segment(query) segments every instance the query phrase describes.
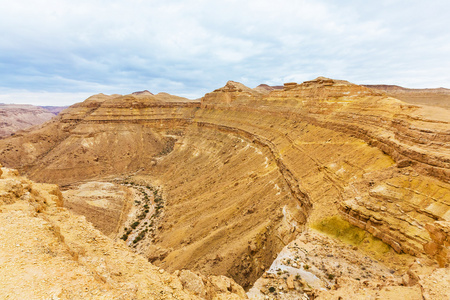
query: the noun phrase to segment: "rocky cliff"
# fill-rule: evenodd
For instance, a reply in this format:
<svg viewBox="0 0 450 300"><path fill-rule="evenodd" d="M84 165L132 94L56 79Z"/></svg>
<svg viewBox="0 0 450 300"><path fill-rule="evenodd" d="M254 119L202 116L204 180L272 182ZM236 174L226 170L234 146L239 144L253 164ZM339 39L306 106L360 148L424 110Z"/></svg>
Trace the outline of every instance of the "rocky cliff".
<svg viewBox="0 0 450 300"><path fill-rule="evenodd" d="M270 265L277 253L307 226L316 226L333 217L339 216L370 233L400 253L430 257L443 261L448 260L445 239L434 240L427 229L450 220L450 119L444 109L411 105L369 88L343 81L319 77L301 84L287 83L282 89L250 88L230 80L224 87L205 95L200 101L189 101L167 95L96 95L62 113L59 117L40 129L0 141L0 159L5 165L17 167L33 179L66 185L88 180L101 180L129 186L142 196L130 210L126 228L116 229L118 237L123 237L130 246L169 271L186 268L214 275L229 275L245 287L250 286ZM91 213L94 226L102 210L92 208L89 201L80 201Z"/></svg>

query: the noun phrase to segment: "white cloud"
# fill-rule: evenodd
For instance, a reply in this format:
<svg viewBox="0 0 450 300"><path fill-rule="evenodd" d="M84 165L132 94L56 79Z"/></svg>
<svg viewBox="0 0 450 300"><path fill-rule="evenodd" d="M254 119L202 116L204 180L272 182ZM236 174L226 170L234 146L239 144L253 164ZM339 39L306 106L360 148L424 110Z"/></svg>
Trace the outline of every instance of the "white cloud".
<svg viewBox="0 0 450 300"><path fill-rule="evenodd" d="M19 1L1 1L0 36L0 85L3 89L24 90L30 93L44 91L51 93L129 93L135 90L147 89L197 97L222 85L228 80L245 79L244 85L255 86L261 83L282 84L284 80L295 81L308 80L318 75L335 76L358 83L395 83L411 87L450 86L448 53L450 48L450 20L446 12L450 11L450 2L441 0L419 1L382 0L374 2L346 1L281 0L277 2L265 0L240 1L236 0L210 1L203 0L163 1L45 0L40 1L23 0Z"/></svg>
<svg viewBox="0 0 450 300"><path fill-rule="evenodd" d="M12 90L10 91L1 91L0 98L0 103L11 104L27 104L55 106L66 106L71 105L75 103L80 102L92 95L91 93L63 93L43 92L39 92L17 91Z"/></svg>

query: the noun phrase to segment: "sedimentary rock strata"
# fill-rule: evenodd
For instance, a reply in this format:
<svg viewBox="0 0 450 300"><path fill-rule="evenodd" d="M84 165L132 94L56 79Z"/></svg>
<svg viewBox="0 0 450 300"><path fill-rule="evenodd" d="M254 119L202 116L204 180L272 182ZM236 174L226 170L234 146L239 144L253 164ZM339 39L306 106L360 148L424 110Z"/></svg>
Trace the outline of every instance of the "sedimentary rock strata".
<svg viewBox="0 0 450 300"><path fill-rule="evenodd" d="M157 264L171 271L185 267L208 274L231 276L246 288L269 267L276 254L308 224L315 224L329 217L341 215L351 223L373 234L396 250L418 256L425 255L441 260L447 248L434 245L426 226L449 221L450 189L450 118L439 108L411 105L387 96L380 92L344 81L320 78L300 84L288 82L283 89L249 88L232 80L223 87L205 95L200 101L190 101L165 94L111 95L96 95L62 113L58 118L36 131L0 140L0 159L5 165L17 167L34 179L65 185L82 180L128 180L137 184L161 186L165 203L153 236L145 236L135 247L136 251L146 254L145 247L155 247L162 255L150 257Z"/></svg>

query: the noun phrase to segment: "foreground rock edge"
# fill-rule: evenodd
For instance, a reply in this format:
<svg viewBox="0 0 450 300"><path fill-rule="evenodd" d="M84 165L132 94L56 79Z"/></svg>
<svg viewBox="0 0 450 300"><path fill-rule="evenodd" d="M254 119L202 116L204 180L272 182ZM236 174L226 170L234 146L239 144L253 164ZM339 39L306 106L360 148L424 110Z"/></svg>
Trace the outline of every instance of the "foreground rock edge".
<svg viewBox="0 0 450 300"><path fill-rule="evenodd" d="M121 241L113 241L102 234L81 216L74 215L62 207L62 196L57 185L36 183L20 176L15 169L0 168L0 214L1 222L0 235L1 279L0 298L7 299L143 299L247 299L244 290L231 279L224 276L206 276L186 270L178 271L172 275L151 264L143 257L134 253Z"/></svg>

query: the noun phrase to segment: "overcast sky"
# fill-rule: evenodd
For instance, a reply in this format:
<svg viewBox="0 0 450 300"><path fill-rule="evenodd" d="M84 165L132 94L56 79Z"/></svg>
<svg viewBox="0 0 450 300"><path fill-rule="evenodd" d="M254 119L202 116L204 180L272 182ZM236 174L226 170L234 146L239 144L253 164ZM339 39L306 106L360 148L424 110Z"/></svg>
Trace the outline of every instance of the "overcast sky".
<svg viewBox="0 0 450 300"><path fill-rule="evenodd" d="M294 81L299 83L320 76L343 79L360 84L395 84L413 88L430 87L450 87L450 0L407 1L385 0L372 1L282 0L222 0L147 1L141 0L0 0L0 102L46 105L65 105L79 102L95 93L124 94L146 89L154 93L165 92L191 98L198 98L234 79L252 88L262 83L277 85Z"/></svg>

